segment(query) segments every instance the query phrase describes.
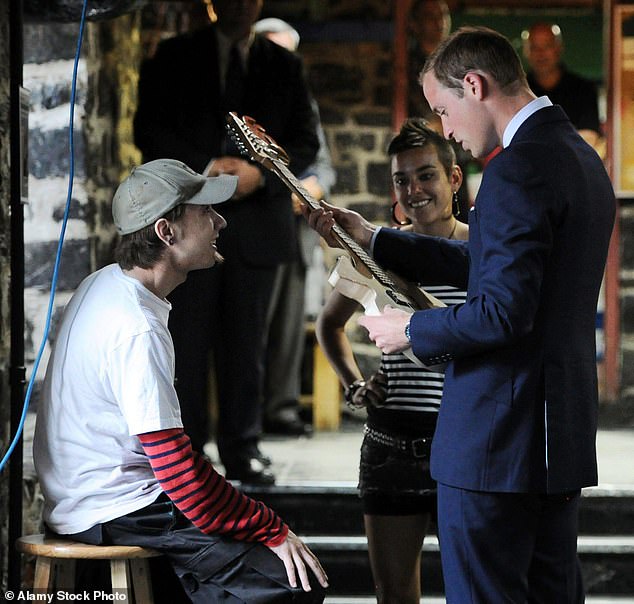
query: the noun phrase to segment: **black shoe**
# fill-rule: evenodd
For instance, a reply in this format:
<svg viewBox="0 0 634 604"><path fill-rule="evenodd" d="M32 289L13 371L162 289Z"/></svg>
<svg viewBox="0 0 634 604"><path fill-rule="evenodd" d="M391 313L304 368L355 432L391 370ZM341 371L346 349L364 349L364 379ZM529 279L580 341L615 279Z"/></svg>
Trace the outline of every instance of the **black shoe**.
<svg viewBox="0 0 634 604"><path fill-rule="evenodd" d="M224 464L226 472L224 477L228 480L234 480L246 484L269 486L275 484L275 476L261 461L254 457L233 460Z"/></svg>
<svg viewBox="0 0 634 604"><path fill-rule="evenodd" d="M272 434L290 436L307 436L313 433L312 426L301 419L295 410L284 410L277 415L264 420L263 425L263 429L265 433Z"/></svg>
<svg viewBox="0 0 634 604"><path fill-rule="evenodd" d="M268 467L272 466L272 460L269 456L262 452L260 448L256 444L249 448L249 452L250 456L256 459L261 462L263 466Z"/></svg>

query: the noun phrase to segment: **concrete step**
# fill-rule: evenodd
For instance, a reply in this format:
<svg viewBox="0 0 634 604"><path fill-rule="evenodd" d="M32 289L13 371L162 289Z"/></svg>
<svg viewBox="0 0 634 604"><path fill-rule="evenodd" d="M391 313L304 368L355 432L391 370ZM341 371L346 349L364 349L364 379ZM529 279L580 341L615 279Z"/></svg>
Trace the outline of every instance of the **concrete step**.
<svg viewBox="0 0 634 604"><path fill-rule="evenodd" d="M244 490L252 496L262 500L278 512L298 534L307 535L306 540L318 556L329 574L333 597L368 596L374 592L368 558L361 506L355 482L307 482L303 481L267 487L248 487ZM594 597L624 597L634 604L634 485L602 486L583 490L580 508L580 535L578 547L587 592ZM432 534L424 542L421 571L424 592L439 597L444 591L437 538Z"/></svg>
<svg viewBox="0 0 634 604"><path fill-rule="evenodd" d="M634 572L634 536L603 535L599 536L581 536L577 544L587 593L594 596L626 596L630 593L630 602L634 602ZM303 539L318 557L329 575L332 596L367 595L373 593L373 584L368 559L366 537L352 535L340 536L304 535ZM426 592L432 595L442 594L444 589L443 585L438 542L436 536L430 536L425 539L421 568L421 580Z"/></svg>
<svg viewBox="0 0 634 604"><path fill-rule="evenodd" d="M314 535L360 535L364 533L361 505L354 482L306 482L288 483L271 487L261 487L245 486L245 492L254 497L262 500L280 514L296 532ZM583 490L580 508L580 534L597 535L634 535L634 486L621 485L615 486L604 485Z"/></svg>
<svg viewBox="0 0 634 604"><path fill-rule="evenodd" d="M376 598L372 596L327 596L323 604L376 604ZM589 596L586 599L586 604L631 604L634 600L634 596L603 596L599 597ZM420 601L420 604L446 604L445 597L423 596Z"/></svg>

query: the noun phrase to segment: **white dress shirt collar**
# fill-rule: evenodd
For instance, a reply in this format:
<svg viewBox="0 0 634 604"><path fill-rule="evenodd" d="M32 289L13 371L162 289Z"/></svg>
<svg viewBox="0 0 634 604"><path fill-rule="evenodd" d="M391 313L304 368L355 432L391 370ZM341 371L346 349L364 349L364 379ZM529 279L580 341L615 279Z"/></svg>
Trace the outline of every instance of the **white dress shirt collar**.
<svg viewBox="0 0 634 604"><path fill-rule="evenodd" d="M552 106L552 103L547 96L542 96L531 101L515 114L507 126L503 134L503 146L504 148L508 147L517 131L520 127L532 114L545 107Z"/></svg>

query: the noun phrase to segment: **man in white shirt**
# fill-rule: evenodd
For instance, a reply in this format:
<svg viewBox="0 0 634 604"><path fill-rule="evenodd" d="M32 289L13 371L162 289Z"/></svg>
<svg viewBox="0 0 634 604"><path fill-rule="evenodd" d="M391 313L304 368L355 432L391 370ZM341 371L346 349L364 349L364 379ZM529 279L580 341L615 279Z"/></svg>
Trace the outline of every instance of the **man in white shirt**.
<svg viewBox="0 0 634 604"><path fill-rule="evenodd" d="M45 500L43 519L49 530L87 543L147 546L164 552L192 602L225 601L322 602L326 577L314 555L271 509L241 494L193 449L183 427L174 382L174 349L167 325L171 305L165 297L194 270L208 269L221 260L215 244L226 222L212 207L231 198L236 190L238 176L203 177L178 160L158 159L135 168L114 193L113 216L120 238L115 253L117 262L89 275L80 285L64 311L46 373L34 436L34 459ZM319 584L312 590L306 567L315 573Z"/></svg>

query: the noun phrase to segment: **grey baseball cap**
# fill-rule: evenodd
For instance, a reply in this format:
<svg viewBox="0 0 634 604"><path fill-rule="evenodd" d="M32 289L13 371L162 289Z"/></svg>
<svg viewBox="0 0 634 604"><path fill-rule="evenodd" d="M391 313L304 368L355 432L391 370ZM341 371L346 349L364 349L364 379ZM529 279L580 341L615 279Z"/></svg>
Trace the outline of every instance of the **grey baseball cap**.
<svg viewBox="0 0 634 604"><path fill-rule="evenodd" d="M224 202L231 198L237 187L238 177L233 175L222 175L215 177L206 177L194 171L182 162L172 159L157 159L133 168L130 174L118 187L114 195L112 210L114 222L119 234L123 235L133 233L151 224L180 204L212 205Z"/></svg>

